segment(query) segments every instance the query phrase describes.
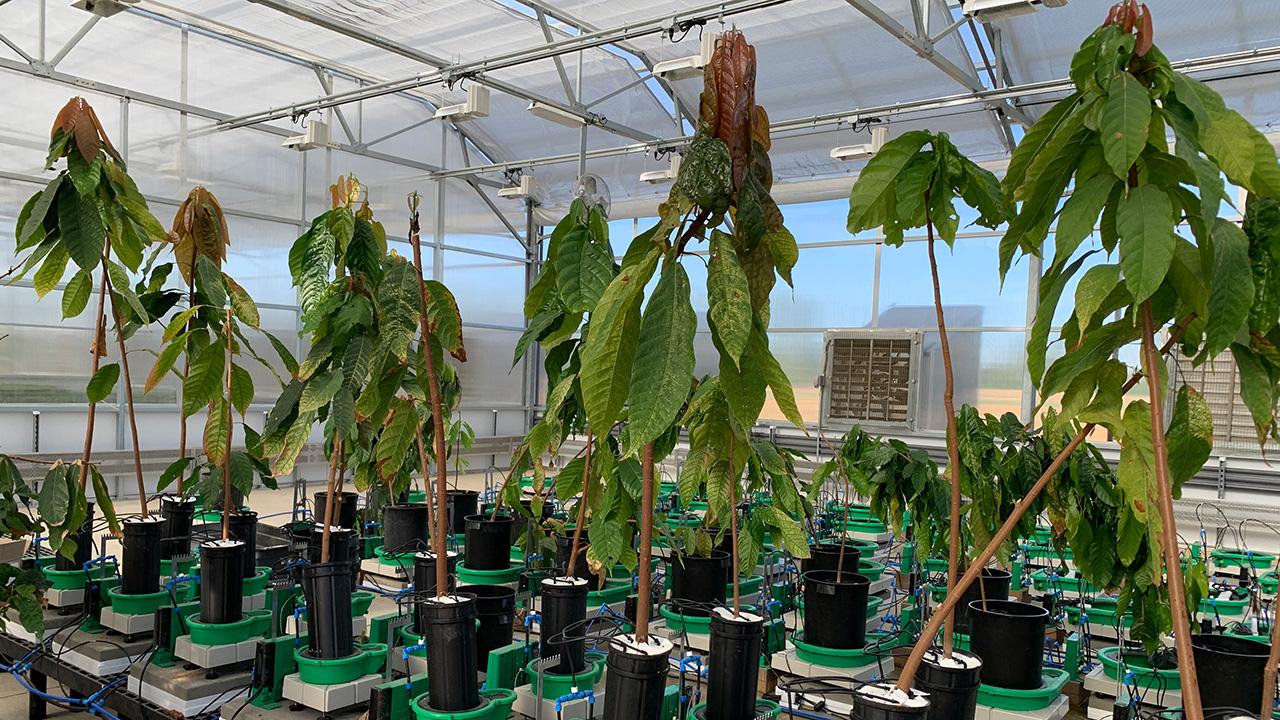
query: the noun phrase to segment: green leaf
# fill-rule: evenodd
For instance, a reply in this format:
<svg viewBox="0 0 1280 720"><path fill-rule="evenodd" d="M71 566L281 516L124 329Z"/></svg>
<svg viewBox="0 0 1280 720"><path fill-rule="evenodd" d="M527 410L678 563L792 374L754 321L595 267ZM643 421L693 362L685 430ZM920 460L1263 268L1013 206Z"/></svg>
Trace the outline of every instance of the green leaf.
<svg viewBox="0 0 1280 720"><path fill-rule="evenodd" d="M889 219L887 204L893 197L896 182L902 171L920 149L932 140L932 134L925 130L908 131L886 143L861 171L851 191L847 225L848 232L854 234L880 226Z"/></svg>
<svg viewBox="0 0 1280 720"><path fill-rule="evenodd" d="M157 482L156 493L162 492L170 486L175 480L184 475L187 469L194 459L190 457L183 457L175 461L165 468L162 472Z"/></svg>
<svg viewBox="0 0 1280 720"><path fill-rule="evenodd" d="M70 153L67 157L68 163L67 168L68 174L78 193L83 197L93 197L96 193L101 176L101 161L102 155L95 156L92 162L86 160L78 153Z"/></svg>
<svg viewBox="0 0 1280 720"><path fill-rule="evenodd" d="M148 393L158 385L172 369L183 349L184 343L180 340L166 345L161 351L146 380L143 393Z"/></svg>
<svg viewBox="0 0 1280 720"><path fill-rule="evenodd" d="M350 388L343 386L336 392L331 405L331 420L336 430L349 442L354 442L358 439L359 430L355 413L355 396Z"/></svg>
<svg viewBox="0 0 1280 720"><path fill-rule="evenodd" d="M717 229L711 236L711 254L707 272L708 318L712 331L716 334L725 352L737 367L750 336L753 314L746 275L740 264L731 238Z"/></svg>
<svg viewBox="0 0 1280 720"><path fill-rule="evenodd" d="M123 267L113 261L107 261L106 267L111 288L113 308L119 299L123 299L140 323L149 323L151 318L149 313L133 289L129 276Z"/></svg>
<svg viewBox="0 0 1280 720"><path fill-rule="evenodd" d="M73 276L64 289L62 299L62 319L77 317L82 313L86 306L92 291L92 276L84 270L78 270Z"/></svg>
<svg viewBox="0 0 1280 720"><path fill-rule="evenodd" d="M110 491L103 476L96 465L90 465L90 476L93 488L95 501L99 510L108 522L108 528L115 533L120 532L120 526L114 506L114 502Z"/></svg>
<svg viewBox="0 0 1280 720"><path fill-rule="evenodd" d="M1169 270L1174 252L1174 242L1172 207L1169 197L1162 189L1153 185L1144 185L1133 189L1120 202L1117 215L1117 228L1120 238L1120 263L1124 271L1126 285L1132 294L1134 305L1145 301L1159 288Z"/></svg>
<svg viewBox="0 0 1280 720"><path fill-rule="evenodd" d="M1213 419L1211 410L1203 397L1187 384L1179 388L1167 433L1168 461L1174 499L1180 498L1182 485L1199 471L1211 454L1213 445Z"/></svg>
<svg viewBox="0 0 1280 720"><path fill-rule="evenodd" d="M273 334L261 329L262 334L266 336L289 373L295 374L299 371L299 366L297 361L290 350Z"/></svg>
<svg viewBox="0 0 1280 720"><path fill-rule="evenodd" d="M95 198L81 196L74 187L69 185L61 188L58 198L58 223L62 241L70 258L80 267L85 270L92 270L101 265L105 240L105 231Z"/></svg>
<svg viewBox="0 0 1280 720"><path fill-rule="evenodd" d="M800 558L808 557L809 553L807 535L804 529L794 520L779 508L775 506L767 506L768 510L772 516L769 523L774 530L773 536L780 546L795 557ZM760 508L757 512L762 512L766 508Z"/></svg>
<svg viewBox="0 0 1280 720"><path fill-rule="evenodd" d="M63 277L69 258L64 243L56 243L48 253L43 263L37 271L33 279L33 284L38 298L41 298L56 287Z"/></svg>
<svg viewBox="0 0 1280 720"><path fill-rule="evenodd" d="M44 237L44 222L53 204L65 175L59 174L53 178L44 190L34 195L29 204L29 211L25 218L20 214L16 227L17 252L38 243L40 238Z"/></svg>
<svg viewBox="0 0 1280 720"><path fill-rule="evenodd" d="M1097 175L1078 186L1063 206L1057 222L1055 237L1055 261L1064 261L1070 257L1085 239L1092 235L1096 223L1108 197L1119 181L1109 175Z"/></svg>
<svg viewBox="0 0 1280 720"><path fill-rule="evenodd" d="M220 311L225 307L227 299L227 290L223 280L223 272L206 256L201 254L197 256L195 268L195 281L197 289L209 306Z"/></svg>
<svg viewBox="0 0 1280 720"><path fill-rule="evenodd" d="M557 281L554 264L547 263L542 266L540 273L534 284L530 289L523 302L523 311L526 319L530 319L543 310L550 299L554 297L559 301L556 293Z"/></svg>
<svg viewBox="0 0 1280 720"><path fill-rule="evenodd" d="M805 424L796 404L793 387L784 370L766 345L763 349L762 364L757 368L763 375L775 402L787 420L807 434ZM762 343L768 343L762 339Z"/></svg>
<svg viewBox="0 0 1280 720"><path fill-rule="evenodd" d="M1032 162L1054 135L1066 116L1076 110L1081 101L1081 95L1077 92L1058 102L1051 108L1027 131L1012 153L1002 184L1006 196L1013 197L1026 181L1027 171Z"/></svg>
<svg viewBox="0 0 1280 720"><path fill-rule="evenodd" d="M1232 183L1249 188L1255 165L1255 146L1253 138L1254 127L1236 111L1224 108L1210 109L1208 125L1201 128L1199 139L1204 152L1219 165Z"/></svg>
<svg viewBox="0 0 1280 720"><path fill-rule="evenodd" d="M39 517L51 526L60 526L66 520L71 501L69 487L65 479L66 467L60 463L53 466L46 474L41 486L38 498Z"/></svg>
<svg viewBox="0 0 1280 720"><path fill-rule="evenodd" d="M452 293L443 283L433 280L424 280L428 295L427 301L428 317L432 332L439 341L444 350L461 362L466 362L466 354L463 342L463 334L462 321L458 304Z"/></svg>
<svg viewBox="0 0 1280 720"><path fill-rule="evenodd" d="M246 414L255 394L254 384L250 373L243 367L233 364L232 369L232 379L231 388L232 404L236 411L242 416Z"/></svg>
<svg viewBox="0 0 1280 720"><path fill-rule="evenodd" d="M513 367L521 360L527 350L528 346L537 340L557 322L564 317L564 310L556 303L550 303L539 310L533 317L529 319L526 328L518 340L514 350Z"/></svg>
<svg viewBox="0 0 1280 720"><path fill-rule="evenodd" d="M299 303L305 316L308 314L322 297L329 282L331 267L334 260L335 242L333 234L324 228L317 228L313 226L312 230L299 238L290 254L291 268L294 283L298 288ZM295 269L293 260L296 251L298 260Z"/></svg>
<svg viewBox="0 0 1280 720"><path fill-rule="evenodd" d="M1117 177L1124 180L1128 177L1129 169L1136 161L1146 143L1151 119L1152 105L1147 91L1134 76L1127 72L1119 72L1112 80L1107 97L1102 107L1099 131L1106 160Z"/></svg>
<svg viewBox="0 0 1280 720"><path fill-rule="evenodd" d="M384 482L393 479L400 471L410 446L414 444L419 420L417 412L412 403L400 398L393 400L391 417L378 439L375 451L375 457L379 478Z"/></svg>
<svg viewBox="0 0 1280 720"><path fill-rule="evenodd" d="M585 230L575 230L565 237L555 260L555 271L560 295L567 309L574 312L589 312L593 310L611 279L613 268L612 254L602 246L590 240Z"/></svg>
<svg viewBox="0 0 1280 720"><path fill-rule="evenodd" d="M1045 375L1041 390L1041 396L1050 396L1063 391L1072 380L1082 372L1106 360L1122 346L1137 339L1138 335L1132 324L1122 320L1102 326L1088 335L1080 346L1057 360L1051 365Z"/></svg>
<svg viewBox="0 0 1280 720"><path fill-rule="evenodd" d="M305 413L317 410L330 402L342 386L343 382L343 374L335 369L314 377L308 382L302 392L299 404L299 412Z"/></svg>
<svg viewBox="0 0 1280 720"><path fill-rule="evenodd" d="M1239 343L1233 343L1230 347L1237 366L1240 383L1240 396L1249 410L1253 420L1260 445L1264 446L1268 435L1274 427L1275 387L1267 368L1259 357L1248 347Z"/></svg>
<svg viewBox="0 0 1280 720"><path fill-rule="evenodd" d="M99 403L106 399L113 391L120 374L120 367L116 362L100 367L89 381L86 388L86 395L89 403Z"/></svg>
<svg viewBox="0 0 1280 720"><path fill-rule="evenodd" d="M684 269L677 260L667 260L653 293L645 307L639 330L629 392L628 453L632 453L659 436L674 421L690 392L695 364L694 341L697 319L690 300L690 284Z"/></svg>
<svg viewBox="0 0 1280 720"><path fill-rule="evenodd" d="M1212 229L1214 258L1209 290L1208 307L1209 315L1207 319L1205 332L1206 350L1211 357L1225 350L1247 324L1249 314L1254 302L1255 293L1249 258L1249 240L1240 227L1226 220L1218 219Z"/></svg>
<svg viewBox="0 0 1280 720"><path fill-rule="evenodd" d="M202 349L192 362L183 383L182 400L184 417L189 417L218 397L225 368L224 346L220 343L211 343Z"/></svg>
<svg viewBox="0 0 1280 720"><path fill-rule="evenodd" d="M1027 343L1027 370L1034 383L1043 376L1047 341L1059 301L1066 285L1088 256L1080 257L1064 268L1060 267L1061 261L1057 261L1041 281L1039 302L1031 333Z"/></svg>
<svg viewBox="0 0 1280 720"><path fill-rule="evenodd" d="M210 406L204 430L204 447L205 453L211 463L215 465L220 465L229 450L228 433L231 423L229 409L224 399L216 398Z"/></svg>
<svg viewBox="0 0 1280 720"><path fill-rule="evenodd" d="M258 328L260 324L260 315L256 304L246 290L227 274L223 273L222 278L229 292L231 305L236 318L249 327Z"/></svg>
<svg viewBox="0 0 1280 720"><path fill-rule="evenodd" d="M1116 264L1105 264L1092 267L1081 277L1075 292L1075 315L1080 328L1088 328L1096 312L1120 281L1120 266Z"/></svg>
<svg viewBox="0 0 1280 720"><path fill-rule="evenodd" d="M795 239L791 232L784 227L767 231L764 238L765 243L773 259L778 275L790 286L794 287L792 276L792 271L799 258L799 249Z"/></svg>

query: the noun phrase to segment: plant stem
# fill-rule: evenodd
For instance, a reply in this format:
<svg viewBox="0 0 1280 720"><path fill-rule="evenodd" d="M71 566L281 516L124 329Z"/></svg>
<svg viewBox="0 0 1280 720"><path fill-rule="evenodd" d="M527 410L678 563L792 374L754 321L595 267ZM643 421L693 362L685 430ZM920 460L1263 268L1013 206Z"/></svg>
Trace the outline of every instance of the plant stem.
<svg viewBox="0 0 1280 720"><path fill-rule="evenodd" d="M337 468L342 450L342 438L335 432L334 448L329 463L325 511L323 521L320 563L325 563L329 562L330 539L330 531L335 511L337 490L336 488Z"/></svg>
<svg viewBox="0 0 1280 720"><path fill-rule="evenodd" d="M593 439L593 431L589 428L586 439L586 452L583 473L582 493L578 508L574 531L571 544L571 550L565 572L565 577L572 577L576 568L576 561L580 547L582 529L586 521L586 513L590 487L590 468Z"/></svg>
<svg viewBox="0 0 1280 720"><path fill-rule="evenodd" d="M640 512L640 536L639 547L638 596L636 615L635 637L638 644L647 642L652 599L651 580L652 531L654 507L653 483L654 477L654 452L652 442L645 444L642 451L642 492Z"/></svg>
<svg viewBox="0 0 1280 720"><path fill-rule="evenodd" d="M953 612L962 594L970 587L985 565L1013 532L1020 520L1049 482L1060 470L1070 456L1096 427L1092 422L1082 427L1058 454L1037 481L1015 505L1012 511L985 548L981 550L925 626L904 665L896 687L905 692L911 688L924 655L943 624L943 620ZM1172 334L1160 351L1163 356L1175 345L1187 326L1196 318L1192 313ZM1121 395L1132 389L1143 376L1141 371L1132 375L1121 389Z"/></svg>
<svg viewBox="0 0 1280 720"><path fill-rule="evenodd" d="M1140 305L1140 314L1144 371L1147 377L1151 419L1151 437L1153 445L1158 508L1161 516L1161 542L1163 546L1178 666L1181 679L1183 705L1187 720L1203 720L1203 713L1191 644L1192 639L1180 561L1175 517L1173 511L1168 453L1164 428L1163 400L1158 365L1162 360L1156 348L1150 302L1149 298ZM1266 669L1273 672L1276 666L1272 665Z"/></svg>
<svg viewBox="0 0 1280 720"><path fill-rule="evenodd" d="M91 377L97 374L100 364L100 359L106 354L105 343L105 307L108 281L106 261L110 255L110 235L105 240L102 270L98 296L98 306L95 321L94 339L91 343ZM96 414L96 402L91 401L88 406L86 431L84 440L82 458L80 469L80 489L82 493L85 491L88 479Z"/></svg>
<svg viewBox="0 0 1280 720"><path fill-rule="evenodd" d="M232 412L232 391L233 369L232 309L229 305L225 310L226 343L225 360L226 369L225 382L225 396L227 427L225 447L222 462L223 486L223 540L227 540L229 536L229 518L232 511L232 487L230 475L230 465L231 447L233 435Z"/></svg>
<svg viewBox="0 0 1280 720"><path fill-rule="evenodd" d="M1275 705L1276 667L1280 662L1280 623L1273 615L1271 623L1271 632L1269 658L1264 670L1264 678L1261 707L1264 713Z"/></svg>
<svg viewBox="0 0 1280 720"><path fill-rule="evenodd" d="M422 434L421 426L415 423L415 438L421 469L421 473L424 485L424 491L429 488L428 475L429 462ZM433 512L432 504L428 495L425 503L427 516L426 521L429 529L434 527ZM388 491L389 503L394 501L392 483L388 481L387 489Z"/></svg>
<svg viewBox="0 0 1280 720"><path fill-rule="evenodd" d="M126 410L131 433L134 470L139 493L140 512L144 518L148 516L146 488L141 465L139 436L137 427L135 406L126 346L123 331L122 317L118 309L109 279L107 279L107 290L110 297L111 309L115 324L116 336L126 396Z"/></svg>
<svg viewBox="0 0 1280 720"><path fill-rule="evenodd" d="M187 442L188 419L184 411L180 420L179 449L179 459L186 458ZM188 308L196 306L196 298L194 288L194 266L191 270L191 278L188 282ZM190 357L186 349L186 342L184 338L183 361L183 377L186 377L190 369ZM180 498L184 496L185 478L185 473L179 473L177 480L178 494ZM190 332L192 319L190 317L186 324L185 331Z"/></svg>
<svg viewBox="0 0 1280 720"><path fill-rule="evenodd" d="M733 609L735 618L740 617L741 604L738 538L738 527L736 490L739 477L739 473L730 473L734 474L729 485L729 506L731 541L731 573L733 592ZM729 464L732 471L734 468L734 451L735 435L730 431L729 440Z"/></svg>
<svg viewBox="0 0 1280 720"><path fill-rule="evenodd" d="M928 240L928 252L944 373L944 411L946 415L946 435L948 455L948 471L951 489L950 506L949 554L947 580L947 593L948 597L955 591L960 552L961 536L960 516L961 498L959 474L960 467L954 406L954 379L948 335L946 330L938 269L936 259L934 229L929 212L929 194L926 190L925 197ZM952 656L954 640L954 611L948 611L943 638L943 655L948 658Z"/></svg>
<svg viewBox="0 0 1280 720"><path fill-rule="evenodd" d="M845 490L844 497L843 520L840 535L840 541L838 558L836 583L840 582L844 571L845 551L847 539L849 512L849 506L852 498L850 484L848 477L847 472L842 472L844 479L844 486ZM839 462L843 469L843 459Z"/></svg>

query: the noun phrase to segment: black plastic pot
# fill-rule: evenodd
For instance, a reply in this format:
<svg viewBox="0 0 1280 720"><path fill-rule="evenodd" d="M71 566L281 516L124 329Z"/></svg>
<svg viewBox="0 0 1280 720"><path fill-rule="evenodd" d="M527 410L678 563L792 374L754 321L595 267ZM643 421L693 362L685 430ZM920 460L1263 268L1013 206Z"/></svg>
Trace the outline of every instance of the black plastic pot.
<svg viewBox="0 0 1280 720"><path fill-rule="evenodd" d="M910 697L922 701L915 705L894 702L869 694L874 686L866 685L855 691L851 703L850 720L922 720L929 713L929 698L923 696L921 692L914 689L910 691ZM874 688L892 688L892 683L880 683Z"/></svg>
<svg viewBox="0 0 1280 720"><path fill-rule="evenodd" d="M303 587L307 604L307 635L312 656L322 660L348 657L354 653L354 648L351 624L352 612L350 587L352 583L349 563L339 561L304 565L302 571Z"/></svg>
<svg viewBox="0 0 1280 720"><path fill-rule="evenodd" d="M465 551L464 566L472 570L498 570L507 568L510 564L510 544L512 517L504 514L492 519L484 515L472 515L465 519Z"/></svg>
<svg viewBox="0 0 1280 720"><path fill-rule="evenodd" d="M160 589L160 545L164 530L164 519L154 514L143 518L130 518L123 522L121 593L129 595L139 595L155 593Z"/></svg>
<svg viewBox="0 0 1280 720"><path fill-rule="evenodd" d="M168 495L160 497L160 513L164 520L164 528L159 558L166 561L175 557L184 557L191 554L191 535L195 506L195 500L182 500L179 496Z"/></svg>
<svg viewBox="0 0 1280 720"><path fill-rule="evenodd" d="M430 649L427 659L428 671L428 704L432 710L443 712L456 712L474 709L479 706L476 651L476 603L474 598L461 594L426 600L424 610L427 620L426 644Z"/></svg>
<svg viewBox="0 0 1280 720"><path fill-rule="evenodd" d="M723 551L713 550L708 558L686 555L682 553L675 554L666 563L672 575L671 598L677 611L685 615L707 617L710 609L697 605L710 606L723 603L726 598L726 586L731 580L731 556Z"/></svg>
<svg viewBox="0 0 1280 720"><path fill-rule="evenodd" d="M1041 605L1008 600L989 600L985 602L978 600L970 603L970 651L982 660L981 679L984 684L1007 689L1032 690L1041 688L1043 651L1048 611Z"/></svg>
<svg viewBox="0 0 1280 720"><path fill-rule="evenodd" d="M88 502L86 518L78 530L72 537L77 546L72 558L68 558L59 553L55 559L55 569L62 571L69 570L79 570L83 568L84 564L93 558L93 534L92 529L94 518L94 502Z"/></svg>
<svg viewBox="0 0 1280 720"><path fill-rule="evenodd" d="M414 607L414 632L421 636L425 636L426 630L426 617L423 611L423 600L436 595L436 569L435 554L431 552L419 552L414 555L414 591L421 597ZM446 590L452 592L456 583L457 552L446 552L447 564L447 572L450 579Z"/></svg>
<svg viewBox="0 0 1280 720"><path fill-rule="evenodd" d="M745 612L735 619L729 610L719 608L711 614L709 654L709 667L706 717L710 720L749 720L755 717L756 697L761 651L764 632L762 618Z"/></svg>
<svg viewBox="0 0 1280 720"><path fill-rule="evenodd" d="M229 533L232 538L242 541L245 545L245 551L243 559L242 577L251 579L256 573L257 533L258 518L257 513L252 511L240 511L228 515Z"/></svg>
<svg viewBox="0 0 1280 720"><path fill-rule="evenodd" d="M987 600L1008 600L1011 583L1011 572L1002 569L989 567L982 570L977 580L968 587L961 597L961 601L955 606L955 618L954 625L958 633L966 634L970 633L970 621L969 604L973 601L982 599L984 593Z"/></svg>
<svg viewBox="0 0 1280 720"><path fill-rule="evenodd" d="M1214 714L1215 709L1239 708L1258 716L1261 709L1261 697L1270 649L1269 644L1245 638L1220 635L1202 635L1193 635L1192 644L1196 675L1200 686L1201 702L1207 716Z"/></svg>
<svg viewBox="0 0 1280 720"><path fill-rule="evenodd" d="M917 673L915 687L921 691L929 694L930 705L928 715L929 720L974 720L978 691L981 684L981 661L976 656L956 651L952 657L972 658L971 667L953 667L941 663L941 656L931 651L925 655Z"/></svg>
<svg viewBox="0 0 1280 720"><path fill-rule="evenodd" d="M384 552L395 554L418 551L425 548L428 537L428 520L430 513L430 506L424 503L406 503L385 506L383 510L383 544Z"/></svg>
<svg viewBox="0 0 1280 720"><path fill-rule="evenodd" d="M479 513L479 492L471 490L447 490L448 525L450 534L458 534L464 532L465 526L465 518Z"/></svg>
<svg viewBox="0 0 1280 720"><path fill-rule="evenodd" d="M330 545L329 562L346 562L350 569L348 576L350 583L349 592L354 592L356 580L359 573L361 558L359 540L355 530L335 527L330 527ZM309 563L316 564L321 563L321 554L323 542L323 528L318 526L312 528L310 537L308 541L308 551L307 558Z"/></svg>
<svg viewBox="0 0 1280 720"><path fill-rule="evenodd" d="M357 518L358 493L349 491L342 491L336 501L333 520L330 524L349 529L355 529ZM324 524L328 494L327 489L314 493L314 513L315 521L320 524Z"/></svg>
<svg viewBox="0 0 1280 720"><path fill-rule="evenodd" d="M840 568L840 543L818 543L809 546L810 550L810 558L801 560L801 567L802 573L821 570L835 572ZM857 571L861 557L859 548L852 544L845 544L844 549L844 556L843 571L847 573Z"/></svg>
<svg viewBox="0 0 1280 720"><path fill-rule="evenodd" d="M839 574L833 570L811 570L802 576L804 587L804 630L805 642L820 647L838 649L858 649L865 646L866 615L870 580L865 576L849 572Z"/></svg>
<svg viewBox="0 0 1280 720"><path fill-rule="evenodd" d="M514 589L500 585L469 585L462 589L462 593L474 595L478 622L476 633L476 653L477 665L480 665L490 652L511 645L514 636L513 625L516 602Z"/></svg>
<svg viewBox="0 0 1280 720"><path fill-rule="evenodd" d="M218 540L201 543L200 619L204 623L225 624L239 621L242 617L242 596L243 580L242 571L244 544L236 540Z"/></svg>
<svg viewBox="0 0 1280 720"><path fill-rule="evenodd" d="M545 579L541 583L542 612L540 656L545 659L559 654L560 660L556 666L546 669L550 674L576 674L585 670L585 638L555 640L569 628L580 623L586 618L586 606L589 587L587 581L577 578L554 577ZM582 635L582 628L568 631L572 635Z"/></svg>
<svg viewBox="0 0 1280 720"><path fill-rule="evenodd" d="M638 644L632 635L610 640L607 661L604 714L605 720L659 720L664 698L668 668L668 660L672 647L670 642L653 638L646 644Z"/></svg>
<svg viewBox="0 0 1280 720"><path fill-rule="evenodd" d="M603 581L597 576L591 572L587 559L586 549L589 544L588 532L584 527L580 539L579 552L574 564L574 568L570 572L568 565L572 549L573 534L571 529L566 529L567 535L559 535L555 536L556 548L556 568L561 575L577 577L587 580L591 585L592 589L600 589L603 585Z"/></svg>

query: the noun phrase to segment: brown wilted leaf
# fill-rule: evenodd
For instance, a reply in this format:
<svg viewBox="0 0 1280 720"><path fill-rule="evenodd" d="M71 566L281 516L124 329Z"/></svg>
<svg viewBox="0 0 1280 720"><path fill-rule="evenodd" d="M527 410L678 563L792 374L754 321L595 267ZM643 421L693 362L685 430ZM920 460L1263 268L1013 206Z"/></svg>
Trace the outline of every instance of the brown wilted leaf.
<svg viewBox="0 0 1280 720"><path fill-rule="evenodd" d="M716 87L717 121L713 135L725 142L728 147L733 166L734 188L739 188L748 166L750 157L751 125L754 103L754 88L756 69L754 48L748 44L740 31L732 30L720 38L712 57Z"/></svg>
<svg viewBox="0 0 1280 720"><path fill-rule="evenodd" d="M87 162L92 162L104 147L118 161L122 160L107 137L105 131L94 110L83 98L78 96L70 99L57 115L51 130L51 140L57 137L59 132L72 136L76 149Z"/></svg>
<svg viewBox="0 0 1280 720"><path fill-rule="evenodd" d="M171 232L175 245L174 252L180 271L187 282L191 282L196 259L200 256L205 256L219 266L226 260L226 248L229 243L229 232L224 214L215 196L203 186L195 186L180 206L173 221Z"/></svg>

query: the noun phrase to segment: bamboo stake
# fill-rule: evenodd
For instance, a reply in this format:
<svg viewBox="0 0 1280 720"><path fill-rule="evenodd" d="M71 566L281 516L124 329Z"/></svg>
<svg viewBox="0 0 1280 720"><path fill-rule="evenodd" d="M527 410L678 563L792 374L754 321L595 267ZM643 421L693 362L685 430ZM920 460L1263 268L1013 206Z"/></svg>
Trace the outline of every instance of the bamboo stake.
<svg viewBox="0 0 1280 720"><path fill-rule="evenodd" d="M961 596L980 574L981 570L1013 532L1022 517L1049 482L1060 470L1070 456L1095 428L1096 424L1090 423L1082 427L1058 454L1037 481L1015 505L1012 511L987 545L977 556L957 582L954 591L948 593L943 602L930 618L904 664L901 674L896 686L904 692L910 689L923 658L948 614L953 612ZM1185 329L1195 318L1194 314L1187 317L1182 326L1176 328L1160 351L1163 356L1176 344ZM1122 395L1136 385L1143 376L1140 370L1132 376L1121 389Z"/></svg>
<svg viewBox="0 0 1280 720"><path fill-rule="evenodd" d="M642 493L640 513L640 545L639 549L638 598L636 614L635 637L638 644L648 642L649 620L652 594L651 581L652 532L654 505L653 485L654 475L654 454L652 441L644 445L642 452Z"/></svg>
<svg viewBox="0 0 1280 720"><path fill-rule="evenodd" d="M106 285L115 324L116 335L126 396L126 410L131 433L134 471L139 494L140 511L143 517L148 517L147 498L140 457L140 443L136 420L136 412L126 346L123 331L122 316L117 306L109 279L107 279Z"/></svg>
<svg viewBox="0 0 1280 720"><path fill-rule="evenodd" d="M429 463L422 434L421 426L415 424L415 437L417 449L419 455L420 469L424 485L424 492L429 488L428 473ZM426 521L428 529L433 528L434 526L432 502L429 495L425 504L427 516ZM392 501L391 495L392 489L390 484L388 484L388 502Z"/></svg>
<svg viewBox="0 0 1280 720"><path fill-rule="evenodd" d="M97 374L100 366L100 360L105 354L105 308L107 289L107 267L105 261L110 255L110 236L107 235L104 242L104 260L98 295L98 306L95 321L94 339L91 344L91 377ZM87 413L87 422L80 469L80 489L83 494L88 480L96 415L96 402L89 402Z"/></svg>
<svg viewBox="0 0 1280 720"><path fill-rule="evenodd" d="M334 448L330 459L328 473L326 503L323 521L320 562L326 564L329 560L330 538L330 531L335 511L336 499L336 484L337 468L342 450L342 438L335 432Z"/></svg>
<svg viewBox="0 0 1280 720"><path fill-rule="evenodd" d="M1161 360L1156 347L1149 299L1140 305L1143 361L1147 378L1151 420L1151 437L1153 445L1158 508L1161 516L1161 543L1163 547L1175 641L1175 647L1181 681L1182 701L1187 720L1203 720L1204 714L1202 706L1191 645L1192 638L1186 603L1172 500L1170 473L1164 426L1163 402L1157 365ZM1274 672L1275 666L1271 665L1267 670Z"/></svg>
<svg viewBox="0 0 1280 720"><path fill-rule="evenodd" d="M731 542L731 554L733 598L733 609L735 618L740 617L741 602L738 541L738 533L736 503L736 487L739 478L739 474L734 474L729 485L729 503ZM734 434L730 431L729 440L729 464L732 471L734 465L734 449L735 439Z"/></svg>
<svg viewBox="0 0 1280 720"><path fill-rule="evenodd" d="M1277 677L1277 666L1280 662L1280 622L1273 616L1271 623L1271 632L1269 658L1264 669L1264 679L1261 703L1262 716L1268 716L1275 703L1275 689Z"/></svg>
<svg viewBox="0 0 1280 720"><path fill-rule="evenodd" d="M223 483L223 500L222 539L226 541L229 537L229 518L232 511L232 486L230 476L230 458L233 433L232 414L232 382L233 378L232 331L232 310L229 305L225 310L226 342L225 363L226 367L225 388L226 417L227 421L226 442L222 463Z"/></svg>
<svg viewBox="0 0 1280 720"><path fill-rule="evenodd" d="M570 554L565 572L565 577L571 577L575 571L577 558L580 547L582 529L586 520L586 512L590 486L590 468L593 439L593 431L588 429L586 441L586 451L583 474L583 487L573 534Z"/></svg>
<svg viewBox="0 0 1280 720"><path fill-rule="evenodd" d="M948 471L951 491L950 504L949 556L947 578L947 596L951 595L955 590L959 561L961 538L960 514L961 498L959 474L960 466L954 404L954 377L948 335L946 329L935 250L934 228L929 211L929 193L925 191L926 222L928 238L927 244L944 373L944 411L946 415L946 437L948 456ZM954 649L954 610L946 613L946 626L943 637L943 657L951 657Z"/></svg>
<svg viewBox="0 0 1280 720"><path fill-rule="evenodd" d="M186 457L188 424L188 419L185 413L181 413L179 443L179 456L181 460ZM194 266L191 270L191 278L188 282L188 307L195 307L196 301L194 286ZM190 357L184 340L183 359L183 377L185 378L190 370ZM185 473L179 473L177 480L178 496L184 497ZM188 318L185 329L190 332L192 319Z"/></svg>

